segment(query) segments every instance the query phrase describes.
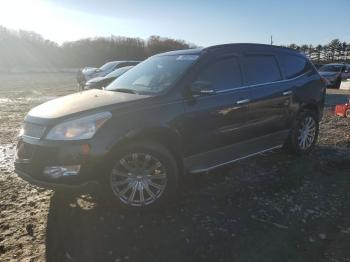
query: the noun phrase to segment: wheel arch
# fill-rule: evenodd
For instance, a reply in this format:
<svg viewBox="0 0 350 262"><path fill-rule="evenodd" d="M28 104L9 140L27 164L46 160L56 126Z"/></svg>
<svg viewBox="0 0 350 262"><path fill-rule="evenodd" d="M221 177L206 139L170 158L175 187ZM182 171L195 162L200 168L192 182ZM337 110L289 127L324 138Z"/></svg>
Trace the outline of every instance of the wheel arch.
<svg viewBox="0 0 350 262"><path fill-rule="evenodd" d="M124 147L131 143L144 142L158 143L168 149L175 159L181 174L182 174L184 169L183 158L183 152L181 135L178 131L169 127L159 126L157 127L149 127L130 131L124 136L120 139L116 141L109 152L109 155L113 155L119 148Z"/></svg>
<svg viewBox="0 0 350 262"><path fill-rule="evenodd" d="M312 102L311 102L303 104L300 108L299 111L300 112L307 110L315 112L317 116L318 120L320 120L320 109L318 105L316 104L318 103Z"/></svg>

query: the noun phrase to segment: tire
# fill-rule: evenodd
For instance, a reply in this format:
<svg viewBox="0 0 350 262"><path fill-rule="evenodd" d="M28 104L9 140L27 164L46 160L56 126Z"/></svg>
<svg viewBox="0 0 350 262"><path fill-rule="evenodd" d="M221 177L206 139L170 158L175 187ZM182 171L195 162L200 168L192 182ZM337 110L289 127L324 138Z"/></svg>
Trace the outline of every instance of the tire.
<svg viewBox="0 0 350 262"><path fill-rule="evenodd" d="M350 118L350 109L347 109L345 113L345 117Z"/></svg>
<svg viewBox="0 0 350 262"><path fill-rule="evenodd" d="M169 201L176 191L178 184L179 170L175 160L170 151L160 144L152 142L143 142L127 145L113 154L109 162L110 168L101 184L103 188L102 191L108 198L109 203L120 208L125 208L129 210L141 210L150 209L162 206Z"/></svg>
<svg viewBox="0 0 350 262"><path fill-rule="evenodd" d="M314 147L317 141L318 136L319 132L319 124L317 115L314 111L306 110L302 110L297 116L294 122L292 127L288 138L285 144L285 148L291 153L298 155L303 155L309 153ZM306 133L301 133L304 131Z"/></svg>

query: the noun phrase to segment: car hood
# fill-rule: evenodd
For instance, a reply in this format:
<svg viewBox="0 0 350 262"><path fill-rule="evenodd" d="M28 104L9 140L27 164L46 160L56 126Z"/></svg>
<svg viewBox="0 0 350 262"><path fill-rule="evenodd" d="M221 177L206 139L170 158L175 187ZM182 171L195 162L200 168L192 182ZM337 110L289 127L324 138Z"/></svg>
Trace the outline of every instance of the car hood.
<svg viewBox="0 0 350 262"><path fill-rule="evenodd" d="M34 108L28 113L27 118L35 118L54 119L64 117L78 113L108 106L115 104L121 104L132 101L143 99L150 96L144 95L132 94L110 91L100 90L94 89L90 90L65 96L49 101Z"/></svg>
<svg viewBox="0 0 350 262"><path fill-rule="evenodd" d="M326 77L332 77L337 75L339 73L337 72L328 72L322 71L318 73L321 74L319 75Z"/></svg>

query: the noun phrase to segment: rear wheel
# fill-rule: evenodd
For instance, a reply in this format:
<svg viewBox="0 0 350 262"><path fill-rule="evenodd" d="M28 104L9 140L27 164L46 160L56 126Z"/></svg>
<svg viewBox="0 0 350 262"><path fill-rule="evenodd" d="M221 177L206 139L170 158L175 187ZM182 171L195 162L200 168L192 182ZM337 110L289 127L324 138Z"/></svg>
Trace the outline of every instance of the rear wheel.
<svg viewBox="0 0 350 262"><path fill-rule="evenodd" d="M114 157L111 170L105 181L106 188L111 201L119 206L131 208L146 208L158 206L166 202L174 193L177 187L178 181L178 170L175 159L165 147L155 143L139 143L130 145L116 153Z"/></svg>
<svg viewBox="0 0 350 262"><path fill-rule="evenodd" d="M317 141L319 130L319 125L317 116L315 112L308 110L306 110L299 113L294 123L292 128L288 139L286 142L286 146L289 151L296 154L300 155L305 154L311 151Z"/></svg>

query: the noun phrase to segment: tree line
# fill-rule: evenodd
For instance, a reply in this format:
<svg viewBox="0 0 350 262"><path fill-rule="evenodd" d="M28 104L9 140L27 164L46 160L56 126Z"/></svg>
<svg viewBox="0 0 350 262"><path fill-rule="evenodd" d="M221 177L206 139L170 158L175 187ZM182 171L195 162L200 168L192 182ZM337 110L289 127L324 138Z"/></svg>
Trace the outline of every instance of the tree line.
<svg viewBox="0 0 350 262"><path fill-rule="evenodd" d="M181 40L159 37L161 36L152 36L145 40L138 38L121 37L117 36L89 38L76 41L67 42L60 45L54 42L45 39L40 35L34 32L19 30L18 31L10 30L0 26L0 72L11 72L31 70L50 70L66 68L81 68L87 66L91 66L98 67L109 61L116 60L143 60L148 57L158 53L175 50L193 48L197 46Z"/></svg>
<svg viewBox="0 0 350 262"><path fill-rule="evenodd" d="M301 45L291 44L286 47L288 47L299 51L304 53L316 64L324 64L334 62L349 62L350 58L350 43L342 42L338 39L334 39L327 44L323 45L320 44L315 46L311 45L305 45L307 44Z"/></svg>
<svg viewBox="0 0 350 262"><path fill-rule="evenodd" d="M87 66L91 66L98 67L109 61L116 60L142 60L152 55L163 52L181 49L195 48L196 46L185 41L156 36L152 36L147 39L114 36L106 37L89 38L76 41L67 42L60 45L54 42L45 39L40 35L34 32L19 30L18 31L10 30L0 26L0 72L8 72L32 70L54 70L66 68L81 68ZM291 44L286 47L292 48L304 53L312 59L315 64L322 64L332 62L349 62L350 58L350 43L342 42L338 39L334 39L329 43L325 45L301 45Z"/></svg>

